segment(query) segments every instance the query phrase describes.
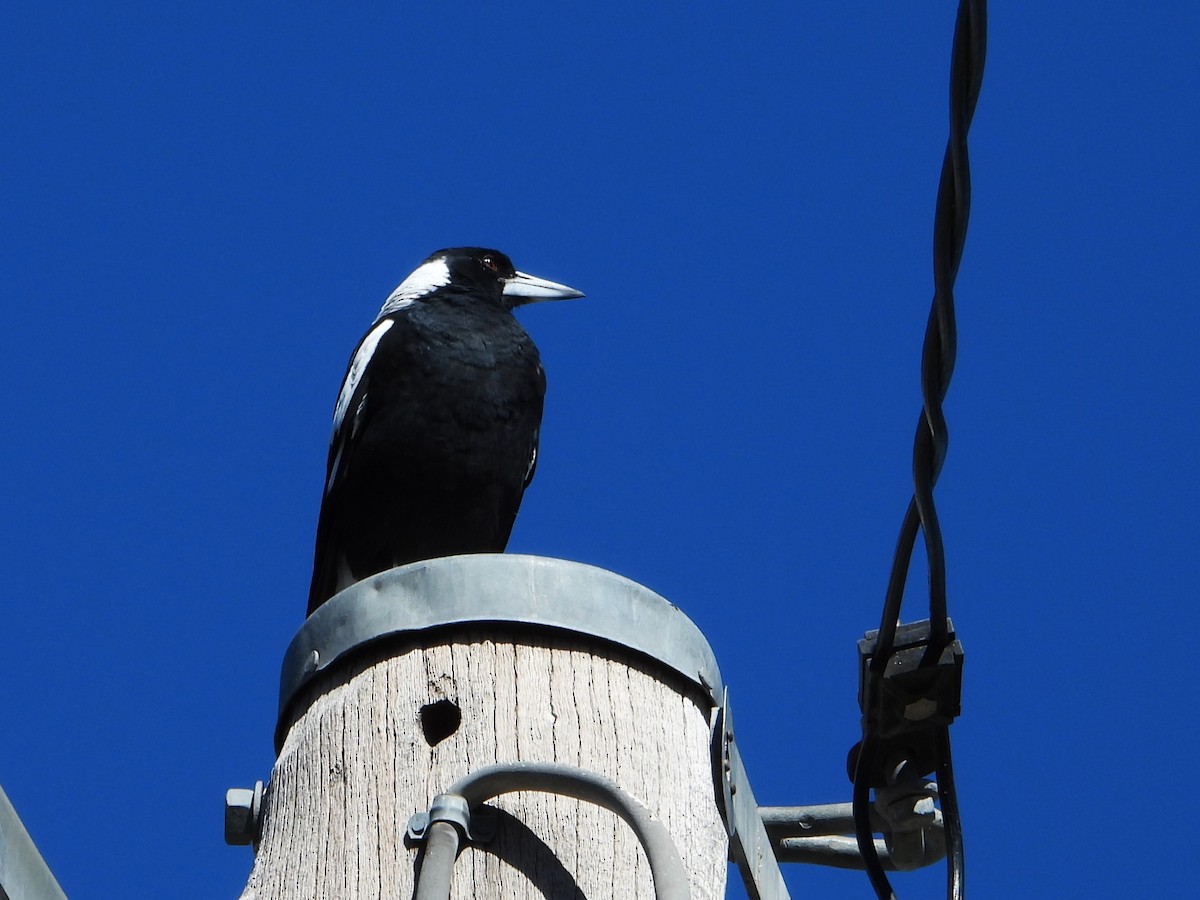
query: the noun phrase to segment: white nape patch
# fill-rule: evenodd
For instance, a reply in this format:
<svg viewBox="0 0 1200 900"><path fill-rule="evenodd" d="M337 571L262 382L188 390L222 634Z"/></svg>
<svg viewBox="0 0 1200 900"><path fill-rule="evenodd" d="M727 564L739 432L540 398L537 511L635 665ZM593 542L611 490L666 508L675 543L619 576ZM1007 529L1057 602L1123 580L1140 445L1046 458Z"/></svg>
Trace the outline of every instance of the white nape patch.
<svg viewBox="0 0 1200 900"><path fill-rule="evenodd" d="M351 400L356 390L379 342L384 335L394 324L394 320L389 318L379 322L362 341L356 351L336 402L333 420L333 434L335 439L342 425Z"/></svg>
<svg viewBox="0 0 1200 900"><path fill-rule="evenodd" d="M448 267L443 258L437 258L424 263L411 273L389 296L382 307L377 318L393 313L409 305L414 301L428 295L438 288L449 284L451 279Z"/></svg>

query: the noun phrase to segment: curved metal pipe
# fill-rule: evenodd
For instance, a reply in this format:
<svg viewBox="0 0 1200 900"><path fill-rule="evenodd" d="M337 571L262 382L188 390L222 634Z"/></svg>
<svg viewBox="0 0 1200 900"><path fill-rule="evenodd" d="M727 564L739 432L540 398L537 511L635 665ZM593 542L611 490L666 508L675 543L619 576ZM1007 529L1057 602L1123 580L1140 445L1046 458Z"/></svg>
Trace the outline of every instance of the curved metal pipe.
<svg viewBox="0 0 1200 900"><path fill-rule="evenodd" d="M461 797L469 810L501 794L517 791L549 792L593 803L614 812L629 825L641 843L648 859L657 899L662 900L688 900L690 896L687 873L678 850L665 827L646 807L605 776L564 764L519 762L488 766L455 782L447 792L450 797ZM451 815L439 817L431 809L431 818L414 900L446 900L449 896L451 878L461 839L470 825Z"/></svg>

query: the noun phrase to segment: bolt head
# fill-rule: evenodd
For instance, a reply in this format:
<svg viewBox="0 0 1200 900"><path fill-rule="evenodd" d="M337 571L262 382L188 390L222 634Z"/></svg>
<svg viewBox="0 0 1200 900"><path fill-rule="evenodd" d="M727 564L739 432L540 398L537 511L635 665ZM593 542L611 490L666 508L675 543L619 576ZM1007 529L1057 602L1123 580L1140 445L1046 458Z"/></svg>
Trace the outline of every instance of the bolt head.
<svg viewBox="0 0 1200 900"><path fill-rule="evenodd" d="M227 844L235 846L252 844L257 839L262 799L263 785L260 780L253 789L232 788L227 791L225 803L225 840Z"/></svg>
<svg viewBox="0 0 1200 900"><path fill-rule="evenodd" d="M424 840L429 824L429 813L419 812L413 814L410 818L406 831L406 836L411 840L420 841Z"/></svg>

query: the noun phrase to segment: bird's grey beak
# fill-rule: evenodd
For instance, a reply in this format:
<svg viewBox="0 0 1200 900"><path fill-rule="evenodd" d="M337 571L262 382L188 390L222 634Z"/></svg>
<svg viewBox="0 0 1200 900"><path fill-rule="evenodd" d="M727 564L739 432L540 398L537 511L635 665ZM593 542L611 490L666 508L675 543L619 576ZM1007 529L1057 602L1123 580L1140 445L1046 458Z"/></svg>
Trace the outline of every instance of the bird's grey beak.
<svg viewBox="0 0 1200 900"><path fill-rule="evenodd" d="M575 299L585 296L582 292L565 285L523 273L519 272L506 280L503 290L503 297L513 306L549 300Z"/></svg>

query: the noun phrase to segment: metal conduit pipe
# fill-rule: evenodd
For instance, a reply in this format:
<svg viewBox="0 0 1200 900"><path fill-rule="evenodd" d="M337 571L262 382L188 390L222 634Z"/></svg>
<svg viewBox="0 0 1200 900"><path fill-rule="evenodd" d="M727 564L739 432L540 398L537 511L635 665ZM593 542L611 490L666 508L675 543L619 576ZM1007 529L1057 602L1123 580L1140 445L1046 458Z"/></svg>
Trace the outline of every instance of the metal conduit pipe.
<svg viewBox="0 0 1200 900"><path fill-rule="evenodd" d="M448 900L453 869L462 837L469 832L469 811L501 794L517 791L549 792L596 804L617 814L630 826L642 845L649 863L657 900L688 900L690 896L687 873L678 850L665 827L646 807L605 776L563 764L518 762L488 766L459 780L435 800L430 812L424 852L414 900Z"/></svg>
<svg viewBox="0 0 1200 900"><path fill-rule="evenodd" d="M459 851L460 833L456 826L446 821L437 821L430 824L426 835L424 852L416 882L415 900L449 900L453 869Z"/></svg>
<svg viewBox="0 0 1200 900"><path fill-rule="evenodd" d="M864 863L856 842L852 803L840 803L814 806L786 807L759 807L759 813L779 863L812 863L841 868L864 869ZM942 816L931 808L926 812L917 803L923 797L928 797L937 790L922 786L921 790L896 791L887 796L901 800L892 809L889 819L872 810L870 814L872 831L885 833L886 839L875 839L876 850L886 870L910 870L930 865L944 858L946 853Z"/></svg>

